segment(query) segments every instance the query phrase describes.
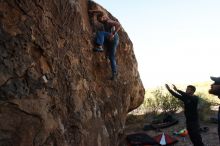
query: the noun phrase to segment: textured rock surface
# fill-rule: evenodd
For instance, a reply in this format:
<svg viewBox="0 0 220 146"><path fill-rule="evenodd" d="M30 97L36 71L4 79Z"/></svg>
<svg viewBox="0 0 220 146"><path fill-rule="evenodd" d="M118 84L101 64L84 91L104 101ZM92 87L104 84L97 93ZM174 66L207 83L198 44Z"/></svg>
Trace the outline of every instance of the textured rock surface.
<svg viewBox="0 0 220 146"><path fill-rule="evenodd" d="M144 90L137 69L137 62L134 55L132 43L126 33L123 29L119 32L120 42L117 53L117 61L119 69L119 75L116 81L112 81L108 80L111 74L109 63L105 56L105 53L96 53L92 52L95 27L95 20L88 15L89 2L86 0L25 0L0 0L0 146L116 146L120 138L126 118L127 113L137 107L142 103L144 96Z"/></svg>

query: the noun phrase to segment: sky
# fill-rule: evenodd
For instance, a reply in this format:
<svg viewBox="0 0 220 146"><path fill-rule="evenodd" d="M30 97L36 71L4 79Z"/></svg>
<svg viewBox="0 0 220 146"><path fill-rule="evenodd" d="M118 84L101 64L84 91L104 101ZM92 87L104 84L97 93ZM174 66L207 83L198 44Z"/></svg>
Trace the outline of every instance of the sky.
<svg viewBox="0 0 220 146"><path fill-rule="evenodd" d="M138 62L138 69L145 88L150 88L164 85L165 83L182 84L192 84L196 82L210 81L210 76L220 76L220 55L220 0L136 0L138 1L130 0L93 0L102 6L114 16L118 19L123 28L127 33L133 44L135 55Z"/></svg>

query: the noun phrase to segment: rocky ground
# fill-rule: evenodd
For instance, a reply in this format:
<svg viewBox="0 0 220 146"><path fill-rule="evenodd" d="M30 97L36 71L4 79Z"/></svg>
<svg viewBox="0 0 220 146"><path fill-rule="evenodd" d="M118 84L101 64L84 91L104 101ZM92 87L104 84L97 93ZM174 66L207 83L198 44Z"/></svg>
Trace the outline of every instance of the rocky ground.
<svg viewBox="0 0 220 146"><path fill-rule="evenodd" d="M181 113L174 116L179 120L179 123L170 127L164 129L156 130L152 130L144 131L143 129L144 125L148 125L150 120L150 118L148 118L148 120L143 119L145 118L138 118L140 119L132 122L128 122L125 128L125 134L123 140L123 141L120 146L125 146L127 145L125 139L126 135L137 132L144 132L150 136L153 137L164 132L165 133L178 139L178 143L175 144L175 146L193 146L189 138L189 136L186 136L185 138L177 136L174 136L173 133L174 130L180 130L184 128L185 128L185 118L183 114L184 113ZM209 128L208 132L203 132L201 133L203 141L205 145L206 146L218 146L220 145L218 139L217 128L217 124L206 121L208 122L200 122L201 127L207 127ZM141 119L143 120L140 120Z"/></svg>

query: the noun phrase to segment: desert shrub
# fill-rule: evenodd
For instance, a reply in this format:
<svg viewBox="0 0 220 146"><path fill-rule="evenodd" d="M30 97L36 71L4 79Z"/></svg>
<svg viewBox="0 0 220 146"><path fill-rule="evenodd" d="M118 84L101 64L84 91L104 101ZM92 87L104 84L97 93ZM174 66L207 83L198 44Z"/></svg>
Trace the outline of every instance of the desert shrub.
<svg viewBox="0 0 220 146"><path fill-rule="evenodd" d="M164 96L164 100L162 100L161 105L161 107L162 111L167 112L172 112L172 113L177 111L178 110L183 107L182 101L181 103L180 100L179 100L171 95L172 94L165 94Z"/></svg>
<svg viewBox="0 0 220 146"><path fill-rule="evenodd" d="M145 101L145 110L149 112L147 113L157 114L159 110L160 109L156 100L157 99L155 99L151 97L149 99L148 97Z"/></svg>
<svg viewBox="0 0 220 146"><path fill-rule="evenodd" d="M146 101L145 106L147 110L147 112L152 112L156 114L159 112L163 112L167 113L168 112L175 112L181 108L182 106L181 102L170 94L166 92L161 88L157 88L151 92L151 96L146 98Z"/></svg>
<svg viewBox="0 0 220 146"><path fill-rule="evenodd" d="M200 120L205 121L209 120L211 112L211 106L215 104L216 103L212 101L210 97L209 99L206 95L206 94L200 92L196 95L199 96L198 111Z"/></svg>

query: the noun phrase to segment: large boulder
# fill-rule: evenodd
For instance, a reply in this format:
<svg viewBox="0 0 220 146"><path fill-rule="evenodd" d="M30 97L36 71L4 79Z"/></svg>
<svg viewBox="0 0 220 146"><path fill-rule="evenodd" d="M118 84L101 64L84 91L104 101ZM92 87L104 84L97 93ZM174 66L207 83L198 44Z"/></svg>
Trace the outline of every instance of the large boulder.
<svg viewBox="0 0 220 146"><path fill-rule="evenodd" d="M93 1L80 0L1 0L0 3L0 146L116 146L123 131L126 118L128 112L136 108L143 102L144 94L144 89L138 73L137 66L132 44L127 34L123 29L119 31L120 42L117 52L117 62L119 70L118 78L113 81L107 79L111 76L111 71L109 63L105 56L105 53L94 53L92 50L96 24L88 13L91 3L96 5ZM105 10L111 18L115 18Z"/></svg>

